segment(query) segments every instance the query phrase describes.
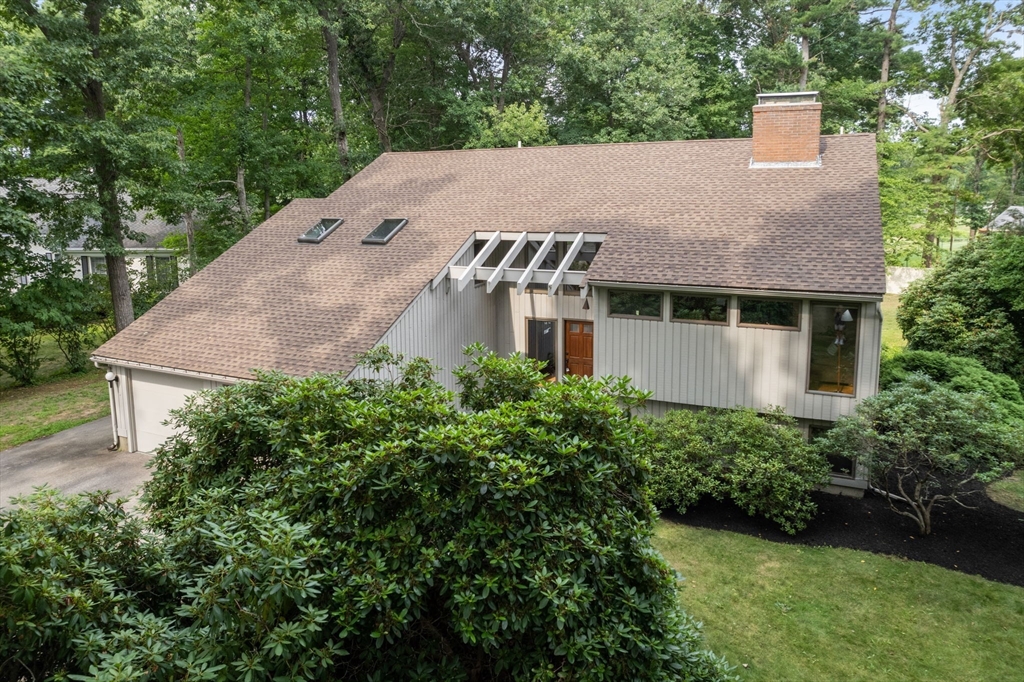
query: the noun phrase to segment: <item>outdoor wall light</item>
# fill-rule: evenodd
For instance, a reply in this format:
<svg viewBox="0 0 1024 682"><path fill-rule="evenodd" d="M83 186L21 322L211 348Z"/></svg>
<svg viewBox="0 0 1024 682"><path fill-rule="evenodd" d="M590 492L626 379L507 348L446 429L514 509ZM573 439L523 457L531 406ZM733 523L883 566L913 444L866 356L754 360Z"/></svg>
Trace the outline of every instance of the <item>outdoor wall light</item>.
<svg viewBox="0 0 1024 682"><path fill-rule="evenodd" d="M105 379L108 383L112 383L117 382L119 378L116 374L109 370L105 375Z"/></svg>

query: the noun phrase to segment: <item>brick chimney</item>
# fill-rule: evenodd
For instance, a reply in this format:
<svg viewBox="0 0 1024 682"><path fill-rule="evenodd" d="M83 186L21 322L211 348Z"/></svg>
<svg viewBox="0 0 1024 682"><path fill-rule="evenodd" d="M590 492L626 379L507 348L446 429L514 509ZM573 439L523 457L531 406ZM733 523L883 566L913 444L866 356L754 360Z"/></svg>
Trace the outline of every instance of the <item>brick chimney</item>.
<svg viewBox="0 0 1024 682"><path fill-rule="evenodd" d="M821 103L817 101L817 92L758 94L758 104L753 107L753 148L750 167L820 166L820 133Z"/></svg>

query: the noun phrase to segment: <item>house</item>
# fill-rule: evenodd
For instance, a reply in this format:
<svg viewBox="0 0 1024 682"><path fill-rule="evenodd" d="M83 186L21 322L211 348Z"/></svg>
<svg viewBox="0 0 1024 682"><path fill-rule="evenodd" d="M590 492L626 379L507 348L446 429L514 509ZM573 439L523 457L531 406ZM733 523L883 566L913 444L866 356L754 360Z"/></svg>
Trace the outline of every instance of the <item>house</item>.
<svg viewBox="0 0 1024 682"><path fill-rule="evenodd" d="M989 233L1013 230L1024 231L1024 206L1009 206L979 231Z"/></svg>
<svg viewBox="0 0 1024 682"><path fill-rule="evenodd" d="M440 367L439 379L454 388L451 369L464 362L463 346L478 341L503 354L518 351L547 362L546 371L555 378L569 374L628 375L640 389L654 391L649 407L655 414L682 407L782 406L810 435L853 411L858 401L877 392L881 326L880 302L886 290L874 135L821 136L816 94L763 95L754 110L753 138L384 154L327 198L294 200L94 353L94 361L110 368L116 436L127 450L151 451L171 433L162 421L193 392L250 378L255 367L302 376L321 371L364 375L353 355L382 343L409 356L426 356ZM835 463L834 483L854 490L865 487L863 472L848 461Z"/></svg>
<svg viewBox="0 0 1024 682"><path fill-rule="evenodd" d="M142 237L141 241L125 238L123 242L126 253L126 263L130 275L137 279L146 278L176 283L183 263L174 250L163 246L166 236L183 233L183 227L171 224L140 210L123 217L124 233ZM58 252L43 244L32 244L32 252L49 260L62 256L75 263L75 277L106 273L106 259L103 251L86 245L85 237L79 237ZM55 181L36 179L32 183L39 189L55 193L68 193L67 189ZM30 280L30 276L22 276L19 283L24 286ZM43 223L40 227L44 238L49 227Z"/></svg>
<svg viewBox="0 0 1024 682"><path fill-rule="evenodd" d="M166 237L184 232L182 227L148 215L145 211L138 211L124 219L124 229L126 233L143 237L142 241L127 238L123 240L129 274L136 278L144 277L160 281L177 282L182 264L174 250L163 246L163 242ZM86 247L84 238L78 238L66 247L63 254L76 263L75 276L79 278L95 274L106 274L106 259L103 251Z"/></svg>

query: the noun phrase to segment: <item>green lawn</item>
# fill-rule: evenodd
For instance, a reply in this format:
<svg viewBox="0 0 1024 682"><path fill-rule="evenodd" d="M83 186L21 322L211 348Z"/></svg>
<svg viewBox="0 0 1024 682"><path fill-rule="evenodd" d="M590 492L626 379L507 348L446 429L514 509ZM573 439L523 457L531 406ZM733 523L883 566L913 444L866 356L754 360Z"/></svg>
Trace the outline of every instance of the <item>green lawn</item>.
<svg viewBox="0 0 1024 682"><path fill-rule="evenodd" d="M901 348L905 346L906 342L898 325L896 319L896 314L899 303L899 295L893 294L885 294L881 306L883 318L882 333L882 342L884 346L888 346L892 348Z"/></svg>
<svg viewBox="0 0 1024 682"><path fill-rule="evenodd" d="M657 527L655 545L686 578L680 597L689 612L703 622L710 647L728 658L746 681L920 681L955 680L959 682L1020 679L1024 664L1024 590L929 565L845 549L813 548L779 544L734 533L693 528L663 521Z"/></svg>
<svg viewBox="0 0 1024 682"><path fill-rule="evenodd" d="M1017 470L1012 476L997 482L989 486L987 490L987 494L993 501L1016 510L1024 512L1024 470Z"/></svg>
<svg viewBox="0 0 1024 682"><path fill-rule="evenodd" d="M92 367L83 374L69 375L65 367L65 360L55 342L48 337L42 343L40 353L43 362L37 375L37 385L26 387L16 387L8 375L0 375L0 450L5 449L73 427L109 414L107 386L101 370Z"/></svg>

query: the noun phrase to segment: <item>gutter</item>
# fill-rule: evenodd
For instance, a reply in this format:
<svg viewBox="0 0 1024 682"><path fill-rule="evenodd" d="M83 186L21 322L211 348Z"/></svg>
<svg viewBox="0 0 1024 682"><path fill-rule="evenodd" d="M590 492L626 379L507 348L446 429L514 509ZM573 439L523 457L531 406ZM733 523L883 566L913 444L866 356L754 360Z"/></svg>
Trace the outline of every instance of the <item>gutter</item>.
<svg viewBox="0 0 1024 682"><path fill-rule="evenodd" d="M137 362L105 357L93 354L90 358L97 366L101 364L149 370L169 374L212 380L228 384L233 384L250 379L216 374Z"/></svg>

